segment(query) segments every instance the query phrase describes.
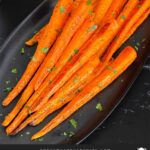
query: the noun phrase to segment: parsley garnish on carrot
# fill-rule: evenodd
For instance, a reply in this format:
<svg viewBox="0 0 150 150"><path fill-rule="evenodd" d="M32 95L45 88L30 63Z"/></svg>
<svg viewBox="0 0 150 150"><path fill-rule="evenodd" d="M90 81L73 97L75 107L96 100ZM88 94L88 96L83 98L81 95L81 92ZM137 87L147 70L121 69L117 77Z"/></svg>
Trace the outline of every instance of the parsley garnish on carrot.
<svg viewBox="0 0 150 150"><path fill-rule="evenodd" d="M65 10L64 6L61 6L60 8L60 12L63 13L65 12Z"/></svg>
<svg viewBox="0 0 150 150"><path fill-rule="evenodd" d="M48 54L49 49L50 48L42 48L42 52L46 54L47 52Z"/></svg>

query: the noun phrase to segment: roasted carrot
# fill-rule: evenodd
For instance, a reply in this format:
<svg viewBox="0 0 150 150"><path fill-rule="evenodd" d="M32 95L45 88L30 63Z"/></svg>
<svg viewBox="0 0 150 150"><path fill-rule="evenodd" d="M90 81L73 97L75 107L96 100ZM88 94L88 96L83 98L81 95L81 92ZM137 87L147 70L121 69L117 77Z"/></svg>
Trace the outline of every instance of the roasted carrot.
<svg viewBox="0 0 150 150"><path fill-rule="evenodd" d="M148 9L142 16L141 18L140 16L140 18L136 24L131 28L129 32L125 38L122 43L124 43L136 30L144 21L149 15L150 13L150 9ZM36 125L40 123L42 121L44 121L42 120L46 117L43 115L41 115L41 119L38 119L32 123L32 125ZM48 116L48 113L47 114Z"/></svg>
<svg viewBox="0 0 150 150"><path fill-rule="evenodd" d="M89 0L86 0L82 1L78 8L76 10L69 19L66 24L61 34L58 38L51 50L45 59L41 67L40 68L40 72L37 79L35 86L35 90L39 89L38 88L44 80L49 73L49 68L50 70L52 69L59 58L68 44L75 33L79 28L85 20L89 15L89 11L92 10L93 10L94 4L97 0L94 0L87 4L87 1Z"/></svg>
<svg viewBox="0 0 150 150"><path fill-rule="evenodd" d="M104 67L105 69L105 66L109 60L116 51L122 44L126 38L127 34L131 31L130 30L134 25L135 24L137 23L140 17L142 17L142 16L147 9L149 9L150 5L150 1L149 0L145 0L140 6L140 8L136 7L135 10L136 8L136 13L133 9L134 12L133 15L121 31L117 37L117 39L112 43L110 47L107 51L104 57L103 62L107 62L105 63L103 63L103 67L100 67L102 68ZM138 6L137 4L136 6ZM118 19L119 21L119 18Z"/></svg>
<svg viewBox="0 0 150 150"><path fill-rule="evenodd" d="M146 10L146 11L140 18L133 26L130 30L125 38L124 37L123 43L134 33L137 29L146 19L150 14L150 9Z"/></svg>
<svg viewBox="0 0 150 150"><path fill-rule="evenodd" d="M130 47L127 47L116 59L109 68L113 68L111 70L109 69L105 69L101 75L96 78L81 91L81 93L76 97L51 121L41 130L39 132L32 136L32 140L34 140L43 136L55 128L64 121L68 118L75 112L79 109L84 105L90 101L93 97L104 89L108 86L121 74L133 63L137 56L137 55L134 49ZM114 73L113 69L117 71ZM125 58L127 59L124 59Z"/></svg>
<svg viewBox="0 0 150 150"><path fill-rule="evenodd" d="M9 94L5 99L2 104L5 106L9 105L14 99L24 88L30 80L42 62L46 55L46 53L54 42L57 37L60 34L55 30L59 30L62 28L66 21L68 17L68 13L70 13L72 8L73 2L73 0L59 0L54 10L51 18L50 21L47 26L47 32L43 35L41 40L34 55L32 59L29 63L24 73L19 81L15 87ZM62 6L64 11L65 10L66 11L62 12Z"/></svg>
<svg viewBox="0 0 150 150"><path fill-rule="evenodd" d="M45 111L49 111L48 112L47 116L48 115L60 108L67 103L75 96L79 93L79 90L82 90L88 83L93 80L96 74L94 73L96 69L100 62L100 60L98 56L95 56L94 59L88 61L84 66L71 77L63 87L59 89L55 95L50 99L48 103L44 106L37 112L36 112L32 115L19 126L19 128L12 133L15 134L22 130L23 128L35 119L40 115L41 116ZM31 111L32 113L32 110Z"/></svg>
<svg viewBox="0 0 150 150"><path fill-rule="evenodd" d="M69 63L68 61L66 66L50 85L45 89L35 102L37 107L39 108L57 91L77 70L89 60L92 55L94 55L100 48L102 54L104 51L110 43L115 35L118 29L118 25L115 20L105 29L104 33L97 33L100 34L99 36L95 35L96 37L92 44L90 45L85 49L80 52L74 57L73 58ZM78 60L75 59L79 58ZM79 57L80 55L80 58Z"/></svg>
<svg viewBox="0 0 150 150"><path fill-rule="evenodd" d="M60 71L67 62L70 59L80 51L81 47L93 34L97 29L99 26L99 25L103 19L110 6L112 2L112 0L105 0L107 1L100 0L98 4L98 6L93 14L91 14L93 18L92 20L90 15L82 26L77 32L74 36L72 40L70 42L66 49L64 50L63 54L55 65L55 68L58 68L49 73L49 77L47 78L52 81Z"/></svg>
<svg viewBox="0 0 150 150"><path fill-rule="evenodd" d="M107 28L105 32L104 30L104 34L97 39L93 43L87 50L86 48L86 55L82 55L81 59L78 62L75 66L76 67L71 67L74 68L73 70L71 69L69 74L65 76L63 80L60 80L62 76L58 77L60 81L59 80L59 84L56 85L52 91L49 92L51 93L46 96L46 100L50 98L49 96L53 91L54 93L52 95L69 79L81 66L81 64L83 65L102 45L103 47L103 44L107 43L109 44L112 39L112 34L114 37L115 31L116 31L118 27L115 21L114 22L109 25L111 26L108 26L108 30ZM19 117L15 118L15 122L13 121L11 125L5 130L7 130L7 134L9 134L15 129L17 124L16 122L18 122L18 125L20 121L21 123L21 119L16 119ZM22 110L20 114L21 114L20 117L21 115L23 120L25 115L26 118L26 114L29 112L25 109L23 110ZM32 105L31 102L32 103L34 101L29 101L27 104L28 107ZM41 106L45 103L45 99L44 98L41 102ZM40 100L40 95L36 101L37 102L41 101ZM6 120L10 120L10 117L9 117L7 118L6 119ZM49 88L50 87L46 88L48 93ZM109 34L109 36L111 37L107 38ZM70 63L71 65L71 62L67 62ZM77 57L78 59L78 54ZM31 104L31 105L28 105L30 104ZM53 84L52 85L53 87Z"/></svg>
<svg viewBox="0 0 150 150"><path fill-rule="evenodd" d="M40 31L35 34L32 38L25 42L27 43L24 43L28 46L32 46L36 43L40 41L40 38L42 38L42 36L44 33L46 29L47 25L45 25Z"/></svg>

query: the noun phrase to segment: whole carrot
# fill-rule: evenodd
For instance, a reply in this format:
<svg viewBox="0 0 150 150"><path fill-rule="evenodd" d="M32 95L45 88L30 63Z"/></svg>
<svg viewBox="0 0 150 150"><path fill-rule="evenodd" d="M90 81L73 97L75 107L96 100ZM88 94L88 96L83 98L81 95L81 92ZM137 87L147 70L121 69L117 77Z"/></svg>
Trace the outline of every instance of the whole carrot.
<svg viewBox="0 0 150 150"><path fill-rule="evenodd" d="M139 19L150 6L150 2L149 0L145 0L144 2L143 0L141 5L140 3L140 8L136 7L135 6L136 12L133 10L134 12L132 17L128 21L125 25L124 27L118 35L116 40L112 43L110 47L107 51L104 57L103 62L104 62L102 67L100 68L103 68L104 67L105 69L105 66L109 60L116 51L122 44L126 38L127 34L129 33L131 28L137 23ZM120 20L119 17L118 20ZM137 4L136 6L138 6Z"/></svg>
<svg viewBox="0 0 150 150"><path fill-rule="evenodd" d="M105 32L103 33L97 33L101 35L98 38L96 34L95 37L95 41L94 39L92 44L91 44L86 48L80 52L74 57L73 58L70 62L67 62L66 66L50 85L46 88L38 98L35 103L37 104L34 106L38 106L39 107L32 111L38 110L58 89L63 86L66 81L81 67L87 62L90 57L96 53L100 48L102 55L104 51L110 43L116 34L116 33L118 29L118 24L114 21L104 30L103 28L101 32ZM98 56L100 56L99 54Z"/></svg>
<svg viewBox="0 0 150 150"><path fill-rule="evenodd" d="M41 40L38 46L32 59L29 63L24 73L19 81L15 87L9 94L5 99L2 104L5 106L9 105L14 99L24 88L30 80L42 62L46 55L46 53L54 42L57 37L59 34L56 30L58 31L59 30L62 28L68 17L68 13L70 13L72 8L73 2L73 0L59 0L58 3L54 9L51 19L47 26L47 32L43 35ZM65 12L62 13L62 6L65 11Z"/></svg>
<svg viewBox="0 0 150 150"><path fill-rule="evenodd" d="M32 136L32 140L34 140L43 136L55 128L64 121L68 118L75 112L88 102L97 94L107 87L109 85L122 73L132 64L135 59L136 59L137 55L134 49L130 47L127 47L116 59L109 68L112 68L112 70L108 69L105 69L101 75L96 78L89 84L85 87L83 91L68 104L54 119L47 124L44 128L34 135ZM116 71L116 73L113 72L114 68ZM125 58L127 59L124 59Z"/></svg>
<svg viewBox="0 0 150 150"><path fill-rule="evenodd" d="M59 89L56 93L40 110L36 112L28 118L12 133L10 134L15 134L22 130L25 127L31 122L39 116L44 115L42 114L46 111L48 111L48 115L60 108L67 103L81 91L79 90L82 90L84 86L88 84L93 78L94 80L95 75L94 71L97 67L99 65L100 61L99 57L95 56L93 60L94 61L90 61L90 60L78 71L71 77L63 87ZM31 110L30 108L31 112L32 112L32 107ZM22 117L21 114L20 117Z"/></svg>
<svg viewBox="0 0 150 150"><path fill-rule="evenodd" d="M36 91L47 76L49 74L49 70L52 70L55 64L58 60L69 43L71 39L76 32L85 20L90 14L89 13L90 10L93 10L94 4L97 0L92 0L89 4L89 0L83 0L80 4L78 8L74 12L69 19L64 27L62 32L60 36L58 38L51 50L45 59L43 63L40 68L40 72L37 79L35 86L35 89Z"/></svg>
<svg viewBox="0 0 150 150"><path fill-rule="evenodd" d="M76 34L75 34L73 38L70 42L67 47L64 51L63 54L55 65L56 66L54 67L58 69L56 69L50 72L48 78L52 81L57 75L61 70L67 62L69 60L81 50L81 46L92 36L99 27L99 23L100 25L109 8L112 2L112 0L105 0L107 1L100 0L97 5L98 5L95 11L96 12L92 12L91 10L91 15L89 15L89 16L80 29L79 28Z"/></svg>
<svg viewBox="0 0 150 150"><path fill-rule="evenodd" d="M43 28L38 32L30 39L28 41L27 40L25 44L28 46L32 46L38 42L39 42L42 37L42 36L44 33L46 29L47 25L43 26L45 27L41 27Z"/></svg>
<svg viewBox="0 0 150 150"><path fill-rule="evenodd" d="M140 18L136 24L132 27L125 38L123 44L136 30L144 21L149 15L150 13L150 9L148 9L142 16L141 18L140 16ZM41 117L32 122L33 127L34 126L37 125L45 119L49 114L47 111L47 113L45 112L46 115L42 114Z"/></svg>

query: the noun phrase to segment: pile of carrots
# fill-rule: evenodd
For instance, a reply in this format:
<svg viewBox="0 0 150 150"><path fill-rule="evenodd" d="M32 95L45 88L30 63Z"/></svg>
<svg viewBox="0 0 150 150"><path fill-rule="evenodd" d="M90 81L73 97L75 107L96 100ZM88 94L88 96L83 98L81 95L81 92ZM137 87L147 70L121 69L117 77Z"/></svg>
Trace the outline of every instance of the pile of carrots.
<svg viewBox="0 0 150 150"><path fill-rule="evenodd" d="M63 110L42 129L32 137L32 140L42 137L60 124L68 118L75 112L88 102L97 94L108 86L134 62L137 57L136 51L130 46L129 46L122 50L118 56L114 58L114 54L121 46L136 30L150 14L150 0L80 0L58 0L49 22L37 33L28 41L27 40L26 45L31 46L37 43L37 48L23 75L15 87L3 101L3 106L8 106L23 90L23 93L13 110L6 116L2 124L6 129L6 133L9 135L14 135L21 131L28 125L37 126L52 113L66 105Z"/></svg>

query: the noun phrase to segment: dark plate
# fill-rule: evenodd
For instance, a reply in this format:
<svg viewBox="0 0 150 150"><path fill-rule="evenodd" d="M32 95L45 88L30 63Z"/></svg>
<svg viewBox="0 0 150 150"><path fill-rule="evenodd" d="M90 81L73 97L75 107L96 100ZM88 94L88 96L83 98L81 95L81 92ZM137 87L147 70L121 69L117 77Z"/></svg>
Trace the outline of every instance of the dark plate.
<svg viewBox="0 0 150 150"><path fill-rule="evenodd" d="M28 127L21 133L16 136L12 137L7 137L2 126L0 129L0 144L72 144L79 143L89 135L99 126L103 123L121 101L135 80L139 74L145 61L147 57L149 52L148 47L150 44L150 31L149 27L150 21L150 17L131 38L126 43L122 48L126 45L131 45L135 46L140 41L141 45L138 52L138 58L134 64L119 78L111 85L100 94L99 94L90 102L82 108L71 117L78 121L78 127L75 131L69 123L70 118L50 133L45 136L43 140L31 141L30 139L31 135L43 127L55 114L51 115L47 120L38 127ZM23 21L20 25L11 35L0 50L0 98L1 102L8 94L3 91L8 87L13 87L24 71L28 62L30 58L34 53L35 47L31 48L25 47L24 43L28 38L32 36L34 32L44 25L48 20L53 7L54 3L49 2L45 1L29 16ZM4 109L1 105L0 108L3 116L7 115L14 106L17 100L11 105ZM104 112L98 112L95 108L98 102L102 103L104 107ZM71 138L64 137L62 133L68 131L72 131L76 134ZM15 67L18 71L18 75L11 74L11 69ZM21 56L20 51L23 46L25 49L25 54ZM12 82L8 85L4 82L8 80ZM1 123L4 117L0 117ZM142 39L147 39L146 41L142 42Z"/></svg>

